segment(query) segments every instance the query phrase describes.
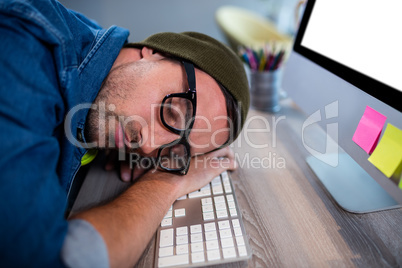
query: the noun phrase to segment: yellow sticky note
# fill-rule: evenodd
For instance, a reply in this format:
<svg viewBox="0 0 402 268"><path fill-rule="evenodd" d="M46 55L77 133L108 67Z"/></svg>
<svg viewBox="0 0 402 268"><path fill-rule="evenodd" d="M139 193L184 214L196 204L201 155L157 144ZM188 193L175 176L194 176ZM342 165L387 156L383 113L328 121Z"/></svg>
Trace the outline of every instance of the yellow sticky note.
<svg viewBox="0 0 402 268"><path fill-rule="evenodd" d="M395 171L399 170L402 164L402 130L399 129L391 124L387 124L387 126L381 139L379 143L368 160L389 178L395 173Z"/></svg>

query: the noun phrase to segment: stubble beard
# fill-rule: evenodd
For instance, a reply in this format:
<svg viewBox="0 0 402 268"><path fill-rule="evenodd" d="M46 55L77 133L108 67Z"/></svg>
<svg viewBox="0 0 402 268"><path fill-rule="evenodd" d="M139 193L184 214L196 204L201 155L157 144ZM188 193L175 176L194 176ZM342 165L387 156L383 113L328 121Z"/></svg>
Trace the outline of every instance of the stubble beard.
<svg viewBox="0 0 402 268"><path fill-rule="evenodd" d="M125 120L130 117L119 115L115 111L117 105L114 103L110 103L110 100L115 100L120 101L123 103L133 97L130 95L132 90L136 88L134 76L139 80L152 66L141 63L135 62L133 63L128 63L112 69L102 84L100 91L93 104L93 107L89 110L85 126L84 134L87 142L97 142L99 148L116 148L115 144L116 122L118 121L123 128L124 134L127 130L129 136L135 140L130 141L132 149L138 147L138 130L134 124L126 125Z"/></svg>

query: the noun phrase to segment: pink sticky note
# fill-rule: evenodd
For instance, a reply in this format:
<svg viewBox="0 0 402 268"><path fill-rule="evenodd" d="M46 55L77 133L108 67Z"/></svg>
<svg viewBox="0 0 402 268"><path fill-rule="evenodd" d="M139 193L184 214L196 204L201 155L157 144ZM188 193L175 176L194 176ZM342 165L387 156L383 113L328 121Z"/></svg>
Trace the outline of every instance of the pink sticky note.
<svg viewBox="0 0 402 268"><path fill-rule="evenodd" d="M353 141L369 154L371 154L375 148L378 142L381 132L386 120L386 116L383 115L372 108L367 106L365 111L359 123L352 139Z"/></svg>

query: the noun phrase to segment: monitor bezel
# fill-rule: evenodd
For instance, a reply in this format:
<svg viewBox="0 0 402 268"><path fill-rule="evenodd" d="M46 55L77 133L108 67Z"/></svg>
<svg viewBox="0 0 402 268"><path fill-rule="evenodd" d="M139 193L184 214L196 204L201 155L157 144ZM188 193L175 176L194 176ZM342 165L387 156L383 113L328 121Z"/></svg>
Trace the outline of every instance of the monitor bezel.
<svg viewBox="0 0 402 268"><path fill-rule="evenodd" d="M293 46L293 50L298 53L343 79L370 95L394 108L400 112L402 112L402 92L377 80L363 74L329 58L310 49L301 45L302 40L308 24L309 19L312 13L315 2L315 0L309 0L306 5L302 20L301 21L299 27Z"/></svg>

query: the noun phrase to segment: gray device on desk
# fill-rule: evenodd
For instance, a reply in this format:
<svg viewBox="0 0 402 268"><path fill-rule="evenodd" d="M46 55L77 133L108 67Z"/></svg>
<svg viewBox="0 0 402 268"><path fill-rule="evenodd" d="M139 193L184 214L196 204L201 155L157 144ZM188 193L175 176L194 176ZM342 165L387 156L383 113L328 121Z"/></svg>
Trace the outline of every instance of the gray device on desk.
<svg viewBox="0 0 402 268"><path fill-rule="evenodd" d="M402 39L399 33L402 22L402 18L398 12L402 7L402 1L389 1L380 4L376 2L359 0L353 1L342 0L338 1L308 0L291 55L286 65L283 88L309 117L318 111L316 120L325 131L336 125L335 131L327 131L327 144L332 139L338 142L337 152L333 155L317 150L317 154L326 157L328 161L312 156L307 158L307 162L328 191L342 208L352 212L363 213L401 207L402 201L402 192L394 181L388 178L372 164L368 160L369 155L351 140L367 105L388 117L385 125L389 123L402 130L402 81L401 77L402 49ZM338 157L336 165L327 164L333 156Z"/></svg>
<svg viewBox="0 0 402 268"><path fill-rule="evenodd" d="M162 221L160 226L157 231L155 259L155 267L195 267L233 262L246 262L251 256L251 252L234 191L230 178L227 172L225 172L214 178L211 182L201 189L179 198L173 205Z"/></svg>

